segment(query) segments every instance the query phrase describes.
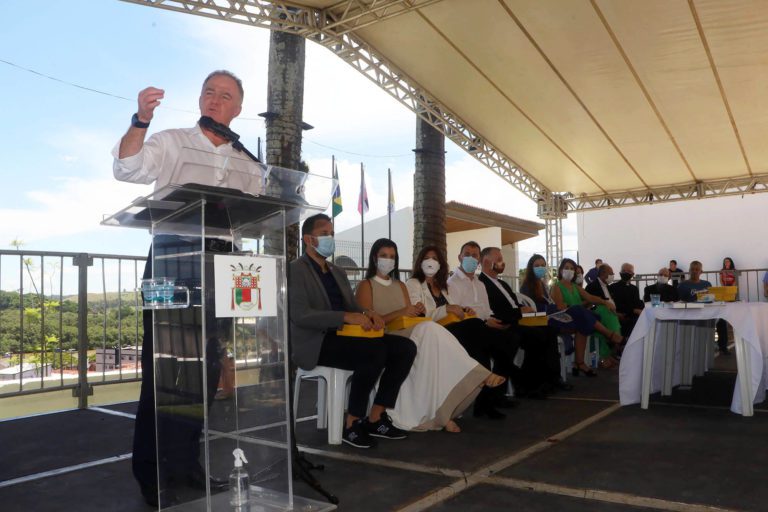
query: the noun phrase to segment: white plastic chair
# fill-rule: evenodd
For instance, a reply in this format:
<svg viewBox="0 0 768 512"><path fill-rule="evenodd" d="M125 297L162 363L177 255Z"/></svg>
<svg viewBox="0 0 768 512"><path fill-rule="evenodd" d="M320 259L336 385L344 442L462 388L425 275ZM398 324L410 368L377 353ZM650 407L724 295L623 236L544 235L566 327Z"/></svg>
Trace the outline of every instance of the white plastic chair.
<svg viewBox="0 0 768 512"><path fill-rule="evenodd" d="M302 379L317 379L317 429L328 428L328 444L337 445L341 444L344 421L344 416L347 393L347 383L354 372L341 369L321 366L317 366L311 370L298 369L294 389L294 420L298 421L297 414L300 390ZM319 381L323 380L324 384Z"/></svg>

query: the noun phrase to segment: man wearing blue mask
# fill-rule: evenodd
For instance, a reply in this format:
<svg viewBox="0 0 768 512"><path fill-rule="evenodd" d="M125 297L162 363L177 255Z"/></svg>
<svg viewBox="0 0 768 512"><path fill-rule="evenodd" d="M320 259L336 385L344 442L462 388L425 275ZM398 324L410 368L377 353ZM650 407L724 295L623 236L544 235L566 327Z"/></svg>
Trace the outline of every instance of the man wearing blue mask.
<svg viewBox="0 0 768 512"><path fill-rule="evenodd" d="M479 318L485 320L488 327L496 329L506 329L508 325L493 317L485 286L476 279L476 271L479 265L481 248L475 241L469 241L462 245L458 258L460 264L448 280L449 293L453 301L463 307L473 308Z"/></svg>
<svg viewBox="0 0 768 512"><path fill-rule="evenodd" d="M475 241L469 241L462 246L458 257L459 265L448 280L448 291L452 301L460 306L473 309L478 317L483 320L488 328L487 336L492 344L506 347L506 356L494 357L494 366L493 371L501 375L513 377L512 361L519 346L519 340L517 334L509 329L510 325L501 321L493 315L485 285L478 279L476 274L480 261L481 248ZM486 415L492 419L501 419L505 416L494 407L509 407L517 405L499 396L488 396L481 393L475 404L474 415L481 416Z"/></svg>
<svg viewBox="0 0 768 512"><path fill-rule="evenodd" d="M363 338L340 336L335 332L346 324L360 325L365 331L384 328L383 318L372 310L365 310L357 304L345 272L326 260L333 255L335 247L331 219L322 213L305 219L301 232L306 253L289 264L288 284L289 288L290 334L293 361L301 368L310 370L318 366L333 367L353 371L345 425L341 441L357 448L370 448L376 445L375 437L390 439L406 439L406 433L393 425L386 412L387 408L394 408L400 388L409 373L416 354L415 344L408 338L387 334L379 338ZM379 379L379 386L372 406L368 414L369 394Z"/></svg>

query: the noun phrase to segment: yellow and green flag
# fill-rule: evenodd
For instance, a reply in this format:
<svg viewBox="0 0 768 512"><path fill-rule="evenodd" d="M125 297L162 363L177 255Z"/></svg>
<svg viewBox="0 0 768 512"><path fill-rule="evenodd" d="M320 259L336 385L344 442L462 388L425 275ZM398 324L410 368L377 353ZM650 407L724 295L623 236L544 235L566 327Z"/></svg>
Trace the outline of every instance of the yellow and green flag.
<svg viewBox="0 0 768 512"><path fill-rule="evenodd" d="M333 177L336 181L336 186L334 190L332 202L332 217L334 218L337 216L343 211L342 200L340 192L340 187L337 167L334 161Z"/></svg>

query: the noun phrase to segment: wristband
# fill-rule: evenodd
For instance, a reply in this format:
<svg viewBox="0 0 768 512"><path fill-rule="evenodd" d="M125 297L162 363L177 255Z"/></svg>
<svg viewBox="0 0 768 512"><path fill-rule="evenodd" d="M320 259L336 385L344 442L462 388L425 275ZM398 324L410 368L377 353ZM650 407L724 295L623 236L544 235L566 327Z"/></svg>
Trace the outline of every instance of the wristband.
<svg viewBox="0 0 768 512"><path fill-rule="evenodd" d="M135 113L132 117L131 122L131 126L138 128L145 129L149 127L151 123L147 122L144 122L140 121L138 117L138 113Z"/></svg>

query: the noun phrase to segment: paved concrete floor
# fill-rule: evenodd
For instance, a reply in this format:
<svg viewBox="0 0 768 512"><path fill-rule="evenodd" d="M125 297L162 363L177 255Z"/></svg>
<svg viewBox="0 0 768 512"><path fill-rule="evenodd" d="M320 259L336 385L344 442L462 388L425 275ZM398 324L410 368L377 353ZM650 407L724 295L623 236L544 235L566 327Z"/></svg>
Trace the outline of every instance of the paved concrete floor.
<svg viewBox="0 0 768 512"><path fill-rule="evenodd" d="M737 510L764 511L768 489L763 483L768 454L763 441L768 431L768 404L759 405L753 418L740 418L727 410L733 388L732 359L720 359L712 373L696 380L691 390L677 390L672 397L653 397L650 410L617 406L618 378L616 371L603 371L596 379L570 379L577 388L544 401L525 400L502 421L471 418L471 414L459 420L464 431L460 435L441 432L415 433L406 441L383 442L374 450L356 450L346 447L328 447L325 432L316 429L313 421L299 423L296 437L313 462L325 464L325 471L314 472L323 485L341 499L341 511L433 510L482 511L510 510L535 511ZM0 467L0 509L4 512L31 511L148 511L130 474L130 450L135 402L108 407L118 416L98 410L72 411L0 422L0 438L4 453ZM299 416L313 410L315 391L313 383L303 384ZM303 482L295 482L295 493L309 498L323 499Z"/></svg>

